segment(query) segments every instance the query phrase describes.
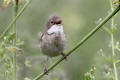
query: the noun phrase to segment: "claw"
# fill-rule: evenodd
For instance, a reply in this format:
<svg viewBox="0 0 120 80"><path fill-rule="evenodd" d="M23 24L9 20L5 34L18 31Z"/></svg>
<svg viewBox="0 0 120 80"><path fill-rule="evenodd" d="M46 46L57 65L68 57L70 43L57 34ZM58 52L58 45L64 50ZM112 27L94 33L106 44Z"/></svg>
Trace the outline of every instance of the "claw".
<svg viewBox="0 0 120 80"><path fill-rule="evenodd" d="M49 57L48 59L48 57L47 55L46 63L44 67L44 74L48 75L47 65Z"/></svg>
<svg viewBox="0 0 120 80"><path fill-rule="evenodd" d="M66 54L62 53L60 54L65 58L63 59L67 60L67 58Z"/></svg>
<svg viewBox="0 0 120 80"><path fill-rule="evenodd" d="M44 68L44 72L47 76L48 75L48 71L46 67Z"/></svg>

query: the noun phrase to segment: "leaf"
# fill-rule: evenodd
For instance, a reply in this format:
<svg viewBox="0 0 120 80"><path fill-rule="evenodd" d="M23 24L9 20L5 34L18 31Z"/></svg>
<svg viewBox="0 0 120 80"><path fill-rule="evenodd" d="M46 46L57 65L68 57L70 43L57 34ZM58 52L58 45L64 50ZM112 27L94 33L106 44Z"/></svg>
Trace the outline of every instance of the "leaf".
<svg viewBox="0 0 120 80"><path fill-rule="evenodd" d="M110 34L112 34L112 32L109 28L105 27L103 27L105 31L109 33Z"/></svg>
<svg viewBox="0 0 120 80"><path fill-rule="evenodd" d="M16 51L16 47L11 46L9 47L5 47L12 53L16 53L17 49Z"/></svg>
<svg viewBox="0 0 120 80"><path fill-rule="evenodd" d="M23 0L19 0L19 3L23 3L25 1Z"/></svg>
<svg viewBox="0 0 120 80"><path fill-rule="evenodd" d="M26 67L32 67L31 62L28 60L26 60L25 63Z"/></svg>
<svg viewBox="0 0 120 80"><path fill-rule="evenodd" d="M5 48L7 49L12 53L16 53L18 51L24 52L23 51L21 48L14 46L10 46Z"/></svg>
<svg viewBox="0 0 120 80"><path fill-rule="evenodd" d="M4 0L2 7L3 9L7 7L10 3L14 1L15 0Z"/></svg>
<svg viewBox="0 0 120 80"><path fill-rule="evenodd" d="M2 58L5 52L5 48L0 48L0 57Z"/></svg>
<svg viewBox="0 0 120 80"><path fill-rule="evenodd" d="M96 70L95 66L91 66L91 67L90 71L85 73L85 80L95 80L95 70Z"/></svg>
<svg viewBox="0 0 120 80"><path fill-rule="evenodd" d="M24 42L19 40L17 40L16 45L19 46L19 47L24 45Z"/></svg>
<svg viewBox="0 0 120 80"><path fill-rule="evenodd" d="M14 3L15 0L4 0L3 3L2 7L3 9L7 8L10 3ZM25 1L26 0L19 0L19 3L21 3Z"/></svg>
<svg viewBox="0 0 120 80"><path fill-rule="evenodd" d="M114 4L116 5L120 5L120 4L119 0L114 0L113 3Z"/></svg>
<svg viewBox="0 0 120 80"><path fill-rule="evenodd" d="M15 39L16 35L16 33L10 33L8 36L4 37L5 44L6 43L10 43L11 40Z"/></svg>

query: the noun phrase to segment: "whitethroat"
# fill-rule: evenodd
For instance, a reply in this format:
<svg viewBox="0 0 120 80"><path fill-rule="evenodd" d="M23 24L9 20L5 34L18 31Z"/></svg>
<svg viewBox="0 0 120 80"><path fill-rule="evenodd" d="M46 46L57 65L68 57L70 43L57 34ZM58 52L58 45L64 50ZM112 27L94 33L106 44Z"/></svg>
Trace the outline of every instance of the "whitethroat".
<svg viewBox="0 0 120 80"><path fill-rule="evenodd" d="M62 23L62 21L60 17L55 15L54 15L50 16L50 17L47 22L45 31L42 35L40 41L40 48L41 52L49 57L54 57L60 55L61 55L65 58L63 59L66 59L66 56L63 52L65 48L66 39L63 28ZM44 70L45 72L46 74L47 72L46 66Z"/></svg>

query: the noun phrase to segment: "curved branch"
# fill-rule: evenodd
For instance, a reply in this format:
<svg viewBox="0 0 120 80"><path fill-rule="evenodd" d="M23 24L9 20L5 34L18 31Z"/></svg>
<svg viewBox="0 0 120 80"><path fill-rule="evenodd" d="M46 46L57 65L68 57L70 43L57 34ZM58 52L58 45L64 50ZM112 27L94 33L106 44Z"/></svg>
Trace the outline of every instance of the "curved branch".
<svg viewBox="0 0 120 80"><path fill-rule="evenodd" d="M79 47L86 41L97 31L111 18L120 10L120 6L119 6L112 12L110 13L112 14L110 14L98 25L90 32L87 34L89 35L87 35L73 47L74 48L70 50L66 55L68 56ZM63 57L60 59L48 68L48 72L52 70L54 68L61 62L65 59ZM33 80L37 80L41 79L44 75L46 75L43 71L42 73L35 77Z"/></svg>

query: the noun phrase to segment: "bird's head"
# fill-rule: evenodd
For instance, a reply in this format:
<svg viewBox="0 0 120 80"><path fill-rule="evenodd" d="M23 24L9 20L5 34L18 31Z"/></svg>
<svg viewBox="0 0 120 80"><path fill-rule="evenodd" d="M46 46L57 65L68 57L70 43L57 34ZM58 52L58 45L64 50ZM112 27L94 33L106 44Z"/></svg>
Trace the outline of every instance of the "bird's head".
<svg viewBox="0 0 120 80"><path fill-rule="evenodd" d="M62 23L62 21L60 17L55 15L54 15L50 16L50 18L48 20L47 25L47 29L51 28L53 25L61 25Z"/></svg>

